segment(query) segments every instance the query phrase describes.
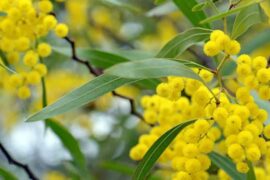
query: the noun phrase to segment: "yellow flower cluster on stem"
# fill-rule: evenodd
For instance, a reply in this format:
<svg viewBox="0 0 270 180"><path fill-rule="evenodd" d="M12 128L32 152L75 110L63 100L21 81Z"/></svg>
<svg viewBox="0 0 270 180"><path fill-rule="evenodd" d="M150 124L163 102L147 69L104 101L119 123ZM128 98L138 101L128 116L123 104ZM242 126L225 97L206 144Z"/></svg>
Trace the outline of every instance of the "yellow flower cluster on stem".
<svg viewBox="0 0 270 180"><path fill-rule="evenodd" d="M231 60L233 55L240 53L240 45L236 40L232 40L223 32L219 30L214 30L210 36L210 41L206 42L204 46L204 51L206 55L211 56L221 55L223 57L219 64L215 73L202 69L192 69L202 78L204 82L186 78L171 76L157 86L155 95L149 96L144 96L141 101L141 104L144 109L144 118L147 123L154 125L147 134L142 135L139 139L138 144L133 147L130 151L130 158L137 161L142 159L147 151L160 136L173 127L188 120L197 119L195 123L185 128L174 140L163 153L157 162L168 165L175 172L170 179L177 180L207 180L209 177L208 170L211 165L211 161L208 154L215 151L229 158L235 163L237 171L241 173L247 173L249 170L248 162L255 166L255 172L257 179L261 180L270 178L270 171L266 167L269 162L270 148L270 125L265 125L268 115L266 111L258 106L250 92L251 89L255 89L263 99L270 99L269 83L270 77L270 72L267 66L267 62L265 58L259 57L252 59L247 55L240 55L237 59L238 66L236 71L238 79L238 88L234 94L228 94L223 85L221 71L225 62ZM231 179L223 170L219 170L218 176L220 180ZM206 87L207 84L214 81L218 82L216 87L212 88ZM234 96L233 100L230 96Z"/></svg>
<svg viewBox="0 0 270 180"><path fill-rule="evenodd" d="M51 13L53 10L53 5L51 1L47 0L34 1L30 0L0 0L0 11L7 15L0 17L0 38L1 36L0 47L1 57L5 65L16 71L17 73L10 74L7 82L9 90L11 89L15 89L19 98L26 99L31 96L31 92L30 87L41 84L41 78L47 74L47 68L45 64L41 63L41 59L50 56L51 52L51 45L45 42L41 42L41 38L46 37L50 31L54 31L56 36L62 38L67 36L68 32L68 27L64 24L60 23L58 24L57 20Z"/></svg>

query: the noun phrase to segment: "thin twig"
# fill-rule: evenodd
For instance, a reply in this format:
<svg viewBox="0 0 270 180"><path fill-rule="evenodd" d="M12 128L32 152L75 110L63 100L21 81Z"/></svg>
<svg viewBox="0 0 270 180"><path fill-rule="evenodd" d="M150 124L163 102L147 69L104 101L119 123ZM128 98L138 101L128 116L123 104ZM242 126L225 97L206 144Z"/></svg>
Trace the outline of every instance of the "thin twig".
<svg viewBox="0 0 270 180"><path fill-rule="evenodd" d="M229 9L230 10L236 7L241 1L241 0L238 1L238 2L230 4Z"/></svg>
<svg viewBox="0 0 270 180"><path fill-rule="evenodd" d="M96 76L98 76L101 74L95 69L94 69L88 61L85 61L81 59L77 56L75 44L75 42L68 37L63 38L70 44L72 52L70 53L72 53L71 56L72 60L73 60L86 66L90 73Z"/></svg>
<svg viewBox="0 0 270 180"><path fill-rule="evenodd" d="M23 169L27 174L30 179L34 180L38 180L38 179L34 174L30 168L29 169L28 165L22 163L14 159L7 150L1 142L0 143L0 149L3 153L5 157L6 157L9 163L14 165L18 167Z"/></svg>
<svg viewBox="0 0 270 180"><path fill-rule="evenodd" d="M75 42L68 37L63 38L70 44L72 53L71 56L72 60L76 61L77 62L86 66L90 73L96 76L98 76L102 74L102 72L100 72L91 65L89 61L83 60L81 59L77 56ZM144 119L142 115L136 111L135 102L133 99L126 96L120 94L114 91L112 91L112 94L115 96L128 100L130 104L131 114L137 117L145 122Z"/></svg>
<svg viewBox="0 0 270 180"><path fill-rule="evenodd" d="M115 91L112 91L112 94L115 96L128 100L130 104L131 108L131 114L135 115L136 116L141 119L144 119L142 115L136 111L135 102L132 98L127 97L120 94Z"/></svg>

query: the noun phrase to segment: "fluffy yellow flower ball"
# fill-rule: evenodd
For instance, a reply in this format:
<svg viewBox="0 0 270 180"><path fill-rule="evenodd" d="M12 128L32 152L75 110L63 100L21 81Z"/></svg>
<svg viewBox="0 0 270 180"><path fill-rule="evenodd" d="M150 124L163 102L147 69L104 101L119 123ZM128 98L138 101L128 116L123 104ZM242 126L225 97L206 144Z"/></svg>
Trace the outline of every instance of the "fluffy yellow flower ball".
<svg viewBox="0 0 270 180"><path fill-rule="evenodd" d="M63 24L58 24L55 28L55 32L56 36L61 37L59 38L63 38L67 36L68 34L69 29L68 29L67 25Z"/></svg>
<svg viewBox="0 0 270 180"><path fill-rule="evenodd" d="M30 87L25 86L23 86L19 88L17 94L19 98L25 100L23 99L27 99L31 96L31 92L29 88Z"/></svg>
<svg viewBox="0 0 270 180"><path fill-rule="evenodd" d="M32 67L38 63L38 54L35 52L31 50L29 52L28 50L23 59L24 64L27 66Z"/></svg>
<svg viewBox="0 0 270 180"><path fill-rule="evenodd" d="M220 52L220 48L218 44L214 41L209 41L204 45L204 49L203 49L205 54L208 56L213 57L211 56L215 56Z"/></svg>
<svg viewBox="0 0 270 180"><path fill-rule="evenodd" d="M51 53L52 49L51 51L51 46L47 43L42 43L38 45L37 51L40 57L48 57Z"/></svg>
<svg viewBox="0 0 270 180"><path fill-rule="evenodd" d="M141 160L144 156L148 149L148 147L144 144L139 144L135 146L131 149L129 156L132 157L130 158L136 161Z"/></svg>

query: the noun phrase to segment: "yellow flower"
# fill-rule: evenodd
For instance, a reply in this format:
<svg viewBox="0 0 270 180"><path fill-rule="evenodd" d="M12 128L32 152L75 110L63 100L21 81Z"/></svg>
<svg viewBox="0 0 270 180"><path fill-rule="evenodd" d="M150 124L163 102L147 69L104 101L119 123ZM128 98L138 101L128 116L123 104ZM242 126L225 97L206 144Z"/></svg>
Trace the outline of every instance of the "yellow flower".
<svg viewBox="0 0 270 180"><path fill-rule="evenodd" d="M208 56L215 56L220 52L220 48L219 44L218 44L214 41L208 41L204 46L204 53Z"/></svg>
<svg viewBox="0 0 270 180"><path fill-rule="evenodd" d="M249 171L249 167L247 163L242 162L238 162L236 165L237 171L239 171L241 173L247 173Z"/></svg>
<svg viewBox="0 0 270 180"><path fill-rule="evenodd" d="M139 144L137 145L131 149L129 155L131 159L136 161L141 160L144 156L148 149L148 147L144 144Z"/></svg>
<svg viewBox="0 0 270 180"><path fill-rule="evenodd" d="M53 10L53 6L51 2L48 0L43 0L38 3L39 10L43 13L48 13L52 11Z"/></svg>
<svg viewBox="0 0 270 180"><path fill-rule="evenodd" d="M191 158L193 159L188 159L185 164L185 168L187 172L191 173L195 173L200 171L201 169L201 164L199 160L195 158Z"/></svg>
<svg viewBox="0 0 270 180"><path fill-rule="evenodd" d="M27 76L27 83L32 85L36 85L40 83L41 82L41 78L40 74L36 71L32 71L28 73Z"/></svg>
<svg viewBox="0 0 270 180"><path fill-rule="evenodd" d="M19 88L17 94L20 99L26 99L30 97L31 96L31 92L29 88L27 86L23 86Z"/></svg>
<svg viewBox="0 0 270 180"><path fill-rule="evenodd" d="M31 67L37 64L38 62L38 54L35 52L31 50L29 52L28 50L23 59L24 64L30 67Z"/></svg>
<svg viewBox="0 0 270 180"><path fill-rule="evenodd" d="M37 49L38 54L42 57L48 57L51 53L51 46L47 43L42 43L38 45L38 51Z"/></svg>
<svg viewBox="0 0 270 180"><path fill-rule="evenodd" d="M239 53L241 49L241 45L235 40L231 40L228 44L229 45L225 46L225 53L229 54L230 55L235 55Z"/></svg>
<svg viewBox="0 0 270 180"><path fill-rule="evenodd" d="M67 25L63 24L58 24L55 28L55 32L56 36L61 37L59 38L63 38L67 36L68 34L69 29L68 29Z"/></svg>

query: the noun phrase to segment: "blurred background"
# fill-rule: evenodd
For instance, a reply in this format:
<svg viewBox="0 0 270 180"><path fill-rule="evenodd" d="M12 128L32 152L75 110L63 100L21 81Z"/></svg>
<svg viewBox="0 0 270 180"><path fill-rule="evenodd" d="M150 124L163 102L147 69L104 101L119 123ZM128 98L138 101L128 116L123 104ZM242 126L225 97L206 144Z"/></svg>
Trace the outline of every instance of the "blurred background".
<svg viewBox="0 0 270 180"><path fill-rule="evenodd" d="M70 29L70 36L76 43L80 57L88 58L84 51L88 49L97 49L115 53L125 57L145 58L153 56L162 46L176 35L192 26L170 0L158 6L151 0L63 0L55 0L54 5L54 11L59 21L67 23ZM123 99L114 97L108 94L80 109L55 117L58 122L68 129L78 141L82 151L86 158L90 177L94 179L110 180L115 179L130 179L130 175L137 164L129 159L129 149L137 143L139 135L147 130L146 126L135 117L130 114L130 105L128 101ZM72 162L72 158L59 139L50 129L46 129L44 122L26 123L24 121L28 115L42 108L41 95L41 87L37 87L33 92L32 98L28 100L19 100L12 91L5 90L5 70L0 69L0 137L2 142L16 160L28 164L38 177L47 180L80 179L80 173ZM47 37L46 41L53 46L53 55L44 60L49 69L49 73L46 79L49 103L53 102L68 92L93 78L83 66L72 61L69 56L70 48L66 41L57 39L53 34ZM243 52L270 57L270 33L269 24L264 24L249 31L241 40L244 45ZM147 94L154 94L153 87L125 86L116 91L134 99L139 106L140 96ZM24 171L8 164L4 156L0 153L0 166L10 171L23 180L28 178ZM221 9L227 7L228 3L222 0L219 4ZM187 52L182 56L193 57L193 53ZM270 7L265 7L269 14ZM255 41L253 34L258 34ZM62 52L67 52L65 57ZM221 25L216 23L217 28Z"/></svg>

